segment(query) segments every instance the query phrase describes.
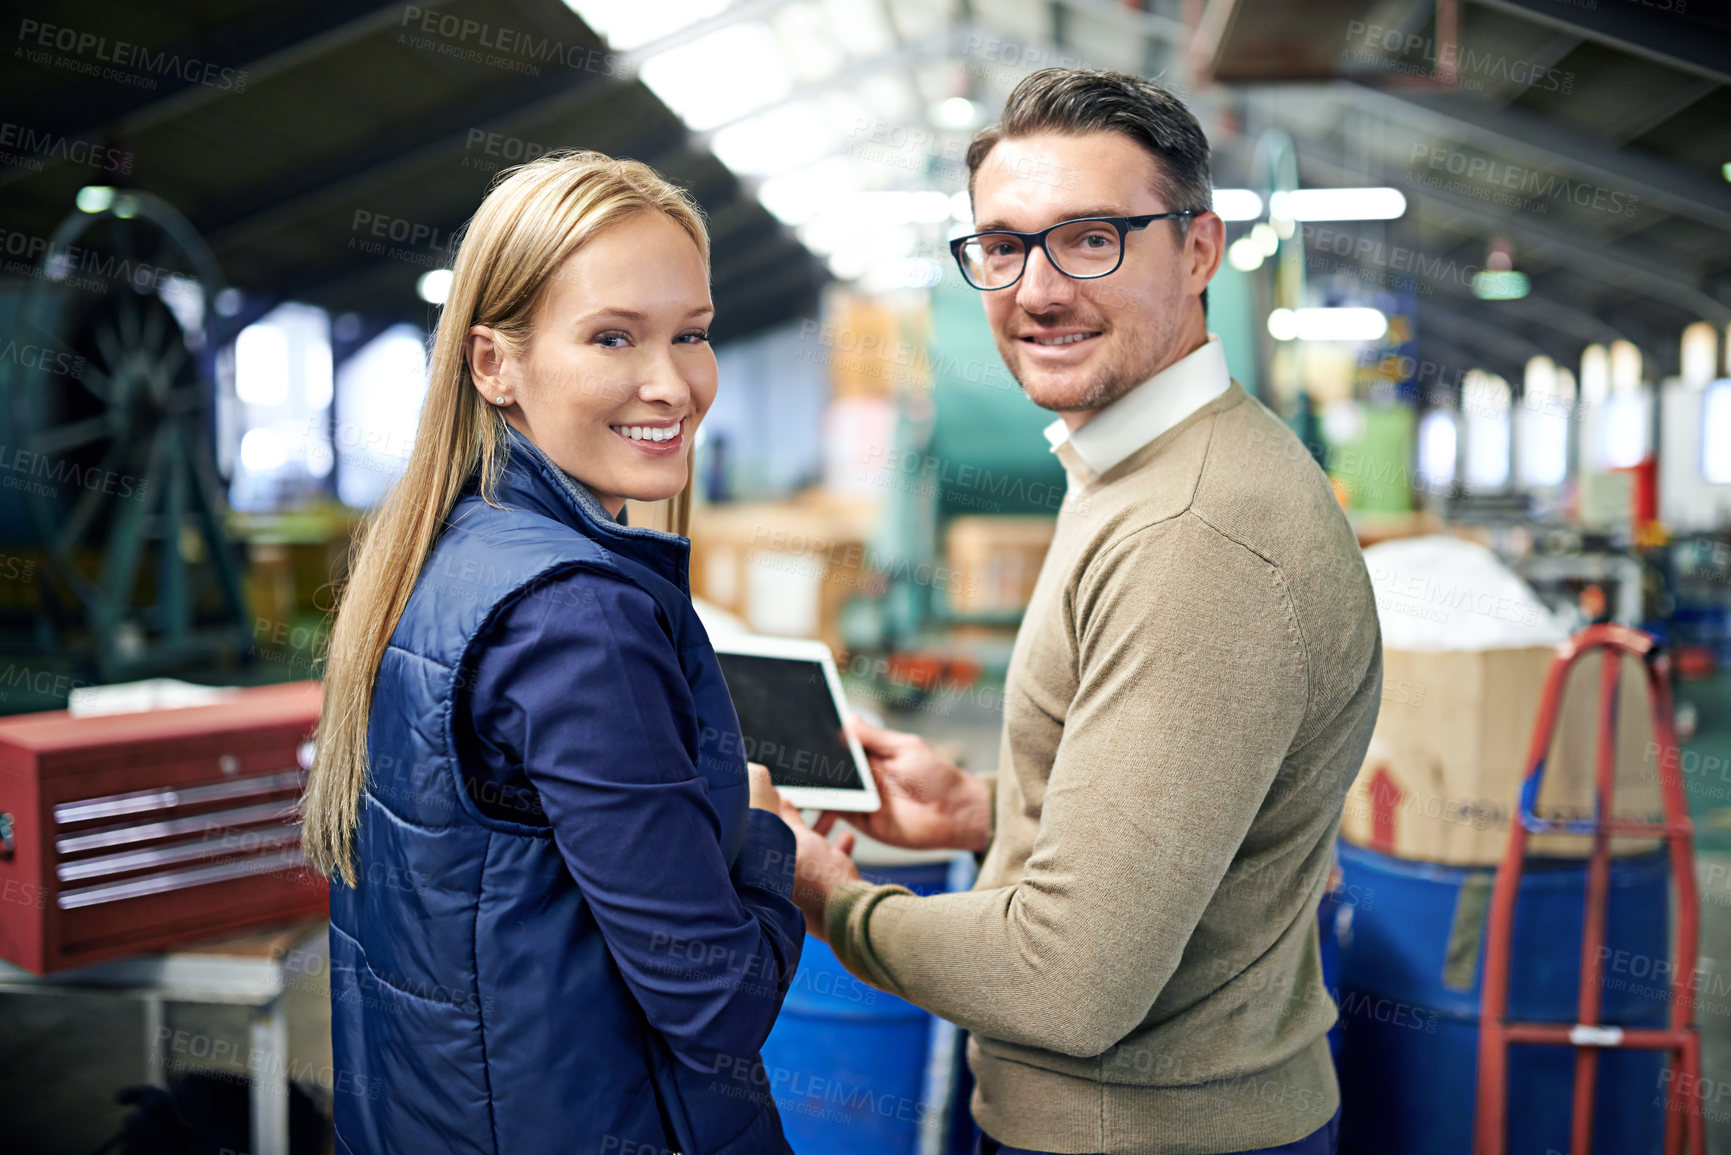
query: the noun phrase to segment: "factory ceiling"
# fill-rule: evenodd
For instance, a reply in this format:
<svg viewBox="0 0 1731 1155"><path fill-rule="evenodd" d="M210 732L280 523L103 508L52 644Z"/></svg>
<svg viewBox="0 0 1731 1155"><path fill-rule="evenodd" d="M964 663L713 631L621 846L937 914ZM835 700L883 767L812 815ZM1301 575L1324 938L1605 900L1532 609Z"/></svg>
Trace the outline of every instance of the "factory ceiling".
<svg viewBox="0 0 1731 1155"><path fill-rule="evenodd" d="M181 210L208 242L231 283L259 301L300 300L381 323L400 319L427 325L434 310L415 294L420 274L452 263L451 241L500 169L554 147L586 147L646 161L694 192L711 220L715 295L726 306L715 327L718 338L738 335L813 309L822 265L715 160L570 9L555 0L461 0L433 5L232 0L123 6L92 0L64 0L16 35L16 59L0 80L0 100L24 136L0 178L5 229L44 237L72 210L78 188L95 183L148 189ZM94 144L112 163L84 164Z"/></svg>
<svg viewBox="0 0 1731 1155"><path fill-rule="evenodd" d="M1216 184L1267 188L1257 146L1274 129L1292 138L1303 185L1395 185L1408 195L1401 220L1334 224L1308 235L1310 280L1362 288L1416 283L1420 349L1447 364L1475 363L1510 375L1535 351L1568 361L1587 343L1628 336L1669 373L1683 324L1731 321L1731 187L1720 169L1731 157L1731 10L1717 3L1458 0L1430 0L1147 0L1148 9L1107 0L631 0L462 0L417 4L172 2L119 10L95 0L65 0L40 20L20 23L0 99L13 113L0 178L0 228L44 236L70 211L78 188L97 181L146 189L176 205L208 241L231 281L260 301L297 299L379 320L430 320L413 287L422 272L449 262L449 243L499 169L547 147L582 146L644 159L694 191L711 216L721 340L811 312L827 272L813 233L772 215L758 199L759 174L720 162L716 124L696 133L638 75L644 59L745 24L773 26L798 83L765 106L770 113L825 109L833 139L814 155L873 168L869 187L960 189L959 146L976 127L934 113L956 95L992 111L1022 74L1049 63L1125 68L1161 79L1193 102L1216 144ZM1533 285L1523 300L1475 298L1469 275L1501 241ZM724 104L766 64L745 52L727 61L715 100ZM630 20L654 29L617 51ZM723 127L768 113L716 115ZM857 18L878 13L869 36Z"/></svg>

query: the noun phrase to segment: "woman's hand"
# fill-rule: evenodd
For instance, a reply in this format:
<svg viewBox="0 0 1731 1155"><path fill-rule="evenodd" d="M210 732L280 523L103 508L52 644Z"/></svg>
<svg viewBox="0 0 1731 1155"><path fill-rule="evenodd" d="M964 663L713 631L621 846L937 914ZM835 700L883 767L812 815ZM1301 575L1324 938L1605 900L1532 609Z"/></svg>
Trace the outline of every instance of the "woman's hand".
<svg viewBox="0 0 1731 1155"><path fill-rule="evenodd" d="M782 802L768 769L762 764L748 762L749 802L750 808L765 810L780 815Z"/></svg>
<svg viewBox="0 0 1731 1155"><path fill-rule="evenodd" d="M825 908L830 894L839 882L861 877L851 857L855 841L853 833L844 833L832 844L819 832L806 824L797 807L783 800L780 815L793 831L796 839L797 857L793 901L806 916L808 934L826 942Z"/></svg>

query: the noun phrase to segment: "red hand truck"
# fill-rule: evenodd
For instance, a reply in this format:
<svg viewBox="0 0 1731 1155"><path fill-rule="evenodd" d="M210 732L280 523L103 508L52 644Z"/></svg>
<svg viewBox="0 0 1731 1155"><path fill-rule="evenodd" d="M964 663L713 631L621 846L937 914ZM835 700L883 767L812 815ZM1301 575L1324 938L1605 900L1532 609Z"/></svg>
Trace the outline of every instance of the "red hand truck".
<svg viewBox="0 0 1731 1155"><path fill-rule="evenodd" d="M1599 1050L1609 1048L1663 1050L1670 1054L1664 1151L1668 1155L1704 1155L1703 1120L1688 1098L1700 1079L1700 1050L1689 980L1696 966L1699 924L1692 835L1673 724L1668 661L1649 634L1618 624L1589 626L1560 647L1546 680L1532 737L1517 818L1492 888L1481 1005L1474 1155L1504 1155L1507 1143L1509 1046L1516 1044L1575 1047L1571 1155L1590 1155ZM1576 1020L1575 1024L1507 1021L1513 919L1529 835L1547 833L1588 834L1594 839L1588 874ZM1610 869L1610 839L1614 836L1661 837L1668 847L1678 922L1667 1028L1635 1028L1600 1024L1602 969ZM1597 649L1603 652L1596 768L1596 799L1593 820L1542 819L1534 811L1567 677L1574 665ZM1663 822L1619 820L1612 817L1620 677L1625 656L1643 662L1653 718L1664 813Z"/></svg>

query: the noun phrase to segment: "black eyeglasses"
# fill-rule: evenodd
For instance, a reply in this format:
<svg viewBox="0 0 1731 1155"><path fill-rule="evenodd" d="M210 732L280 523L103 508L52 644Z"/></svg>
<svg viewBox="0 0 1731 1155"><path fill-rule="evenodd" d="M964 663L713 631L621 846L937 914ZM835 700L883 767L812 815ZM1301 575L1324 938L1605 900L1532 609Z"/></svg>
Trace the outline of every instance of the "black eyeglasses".
<svg viewBox="0 0 1731 1155"><path fill-rule="evenodd" d="M1029 252L1036 248L1042 249L1055 269L1072 279L1091 279L1106 276L1117 270L1122 263L1127 233L1147 228L1154 221L1199 215L1196 209L1143 215L1090 217L1060 222L1044 230L1028 233L1000 230L958 237L949 244L966 281L978 290L991 291L1011 287L1024 273Z"/></svg>

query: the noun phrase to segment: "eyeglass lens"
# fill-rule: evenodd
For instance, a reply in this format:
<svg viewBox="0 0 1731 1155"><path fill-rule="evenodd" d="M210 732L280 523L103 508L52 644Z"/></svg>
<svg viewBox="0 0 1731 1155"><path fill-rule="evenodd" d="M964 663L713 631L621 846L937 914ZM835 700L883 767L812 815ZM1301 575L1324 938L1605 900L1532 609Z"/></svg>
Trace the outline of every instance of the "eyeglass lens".
<svg viewBox="0 0 1731 1155"><path fill-rule="evenodd" d="M1048 234L1045 243L1048 256L1061 272L1076 277L1100 276L1113 271L1121 259L1122 242L1117 228L1102 222L1079 221L1067 224ZM1027 246L1021 237L1011 234L983 234L964 244L961 251L962 262L969 277L977 286L988 289L1005 286L1021 276L1027 257Z"/></svg>

